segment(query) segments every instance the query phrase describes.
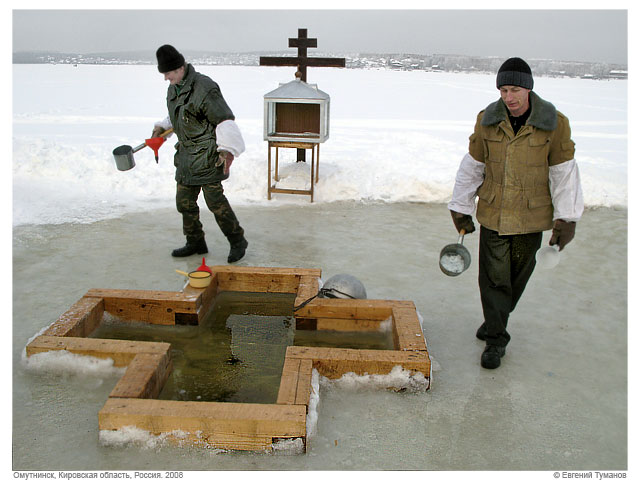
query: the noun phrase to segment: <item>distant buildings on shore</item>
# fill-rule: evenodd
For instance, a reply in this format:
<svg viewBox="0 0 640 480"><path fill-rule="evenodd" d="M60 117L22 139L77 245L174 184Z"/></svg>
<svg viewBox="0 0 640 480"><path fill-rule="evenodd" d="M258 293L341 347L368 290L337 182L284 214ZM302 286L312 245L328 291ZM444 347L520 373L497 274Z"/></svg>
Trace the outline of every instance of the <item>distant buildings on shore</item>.
<svg viewBox="0 0 640 480"><path fill-rule="evenodd" d="M439 72L478 72L495 73L505 59L501 57L475 57L452 54L428 54L424 55L414 54L334 53L333 55L346 58L346 68L408 70ZM77 54L46 52L15 52L13 56L13 64L71 64L75 66L83 64L126 65L140 65L155 64L155 56L153 52L127 52L84 54ZM527 60L535 75L560 77L564 76L588 79L628 79L627 66L618 64L551 60L547 59L528 59ZM192 52L184 51L185 56L195 65L235 65L258 66L260 56L289 56L291 52L252 52L236 53L214 52ZM329 54L320 52L315 55L332 56Z"/></svg>

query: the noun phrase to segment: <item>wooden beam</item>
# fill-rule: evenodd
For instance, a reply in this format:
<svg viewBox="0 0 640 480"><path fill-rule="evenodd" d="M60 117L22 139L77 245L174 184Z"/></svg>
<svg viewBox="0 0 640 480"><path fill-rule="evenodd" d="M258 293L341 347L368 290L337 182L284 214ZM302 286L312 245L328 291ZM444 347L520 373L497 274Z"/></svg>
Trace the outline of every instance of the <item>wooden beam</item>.
<svg viewBox="0 0 640 480"><path fill-rule="evenodd" d="M294 141L269 141L271 147L284 148L312 149L318 144L314 143Z"/></svg>
<svg viewBox="0 0 640 480"><path fill-rule="evenodd" d="M286 188L279 188L271 185L270 189L271 193L293 194L298 195L304 195L311 196L312 192L309 188L309 190L294 189Z"/></svg>
<svg viewBox="0 0 640 480"><path fill-rule="evenodd" d="M283 276L288 275L300 277L301 276L313 276L320 277L321 273L321 269L315 268L299 268L277 267L261 267L239 266L218 265L210 267L214 273L258 274L278 276Z"/></svg>
<svg viewBox="0 0 640 480"><path fill-rule="evenodd" d="M427 351L426 341L419 321L419 319L415 308L409 308L393 307L393 328L394 344L396 349L405 351L412 350Z"/></svg>
<svg viewBox="0 0 640 480"><path fill-rule="evenodd" d="M306 66L315 67L328 67L345 68L346 63L344 58L324 57L297 57L283 56L281 57L260 57L260 66L293 66L308 67Z"/></svg>
<svg viewBox="0 0 640 480"><path fill-rule="evenodd" d="M139 428L155 435L166 434L173 435L177 432L186 433L186 442L210 445L211 447L238 450L270 450L274 438L306 438L306 410L304 405L253 404L212 402L174 401L146 399L133 399L109 398L99 413L99 430L118 430L128 426Z"/></svg>
<svg viewBox="0 0 640 480"><path fill-rule="evenodd" d="M351 318L347 318L343 319L339 318L321 318L316 318L316 330L324 330L348 332L367 331L379 331L384 320L363 320Z"/></svg>
<svg viewBox="0 0 640 480"><path fill-rule="evenodd" d="M370 299L339 299L317 298L296 312L297 317L354 319L384 321L391 317L393 308L415 308L413 302L407 301L380 300Z"/></svg>
<svg viewBox="0 0 640 480"><path fill-rule="evenodd" d="M317 369L320 374L330 379L339 378L346 373L352 372L359 375L370 374L388 374L397 364L407 370L423 373L427 379L430 374L430 360L427 351L401 351L329 348L288 346L286 355L292 359L310 359L313 363L313 368Z"/></svg>
<svg viewBox="0 0 640 480"><path fill-rule="evenodd" d="M294 308L309 300L318 295L319 291L319 281L320 275L316 276L306 275L302 275L299 280L296 298L294 302Z"/></svg>
<svg viewBox="0 0 640 480"><path fill-rule="evenodd" d="M292 48L317 48L317 38L289 38L289 47Z"/></svg>
<svg viewBox="0 0 640 480"><path fill-rule="evenodd" d="M89 338L46 336L42 335L35 338L26 348L27 356L49 351L66 350L75 354L93 356L99 358L109 358L113 359L115 367L123 367L128 365L138 353L145 353L165 355L170 349L170 344L158 342L135 341Z"/></svg>
<svg viewBox="0 0 640 480"><path fill-rule="evenodd" d="M284 363L280 386L276 404L303 405L308 407L310 399L311 389L311 378L313 366L313 362L309 359L297 359L286 357Z"/></svg>
<svg viewBox="0 0 640 480"><path fill-rule="evenodd" d="M300 405L305 405L308 414L308 408L312 391L312 387L311 383L312 379L313 363L311 360L300 360L300 367L298 373L298 377L295 400L295 404Z"/></svg>
<svg viewBox="0 0 640 480"><path fill-rule="evenodd" d="M128 364L126 372L116 385L109 395L110 398L157 398L160 394L172 369L172 364L169 350L164 354L156 354L140 353L135 356L132 361Z"/></svg>
<svg viewBox="0 0 640 480"><path fill-rule="evenodd" d="M42 335L51 336L63 336L84 337L88 336L95 330L102 320L104 312L104 303L102 298L87 298L83 297L75 303L72 307L59 317L57 321L44 331Z"/></svg>
<svg viewBox="0 0 640 480"><path fill-rule="evenodd" d="M193 297L197 298L196 303L198 306L197 317L198 315L198 324L204 319L214 305L217 294L219 290L218 276L214 271L210 285L204 289L195 288L190 286L187 282L183 289L183 293L190 298ZM180 314L184 312L176 312Z"/></svg>
<svg viewBox="0 0 640 480"><path fill-rule="evenodd" d="M310 274L313 270L306 270L301 272L289 271L269 271L270 269L261 270L233 271L224 270L215 268L216 274L218 278L218 287L220 291L233 291L254 292L277 293L297 293L301 276Z"/></svg>
<svg viewBox="0 0 640 480"><path fill-rule="evenodd" d="M123 320L165 325L175 325L175 313L186 313L197 314L201 306L202 301L201 297L202 291L195 292L191 290L187 292L177 292L137 290L90 289L84 297L96 297L104 299L104 307L107 312Z"/></svg>

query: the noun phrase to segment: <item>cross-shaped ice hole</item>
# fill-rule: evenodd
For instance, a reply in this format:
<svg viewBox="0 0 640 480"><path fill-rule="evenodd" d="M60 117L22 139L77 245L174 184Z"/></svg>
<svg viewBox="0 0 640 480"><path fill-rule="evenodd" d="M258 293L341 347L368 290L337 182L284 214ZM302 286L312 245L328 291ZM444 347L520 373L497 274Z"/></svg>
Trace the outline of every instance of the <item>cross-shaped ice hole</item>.
<svg viewBox="0 0 640 480"><path fill-rule="evenodd" d="M217 296L214 307L200 325L157 325L140 322L125 322L107 314L92 337L99 338L170 343L173 369L158 398L164 400L253 403L276 404L287 346L335 347L359 349L384 350L393 349L393 339L389 331L342 331L296 329L292 311L295 296L291 294L232 292L223 292Z"/></svg>

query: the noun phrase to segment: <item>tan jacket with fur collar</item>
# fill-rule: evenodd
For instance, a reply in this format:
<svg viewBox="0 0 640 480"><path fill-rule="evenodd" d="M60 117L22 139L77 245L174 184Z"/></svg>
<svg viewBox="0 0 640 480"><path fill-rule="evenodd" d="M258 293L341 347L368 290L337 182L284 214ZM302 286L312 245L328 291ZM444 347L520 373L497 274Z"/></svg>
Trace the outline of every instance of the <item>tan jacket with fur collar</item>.
<svg viewBox="0 0 640 480"><path fill-rule="evenodd" d="M477 192L478 197L477 218L482 225L501 234L521 234L550 230L553 222L553 207L549 184L549 167L573 160L576 146L571 139L569 120L550 103L542 99L532 91L530 97L531 113L526 123L515 136L509 120L506 107L501 99L491 104L478 115L474 131L470 138L469 153L474 159L485 164L484 179Z"/></svg>

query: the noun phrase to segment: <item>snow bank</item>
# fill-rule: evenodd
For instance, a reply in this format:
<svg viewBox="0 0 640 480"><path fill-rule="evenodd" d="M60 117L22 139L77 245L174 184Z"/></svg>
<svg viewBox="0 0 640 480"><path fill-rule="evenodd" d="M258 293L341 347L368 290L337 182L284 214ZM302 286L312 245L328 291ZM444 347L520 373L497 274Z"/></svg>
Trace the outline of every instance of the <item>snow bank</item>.
<svg viewBox="0 0 640 480"><path fill-rule="evenodd" d="M13 65L13 224L88 223L137 211L173 207L175 192L173 157L174 135L162 146L158 165L148 147L135 154L136 168L123 172L116 169L112 151L119 145L137 146L149 135L154 122L166 116L166 85L153 66L117 66ZM320 178L314 193L314 203L345 201L368 202L421 202L446 203L450 197L457 167L467 148L477 112L498 97L488 75L340 69L317 69L312 81L331 95L330 139L320 147ZM627 81L594 82L576 78L536 78L536 90L570 118L587 206L627 206ZM267 201L267 145L263 138L263 95L288 78L285 69L267 69L259 67L206 66L197 68L217 81L235 114L247 149L233 164L230 179L223 183L232 205L262 205L276 208L282 205L308 203L307 197L279 194ZM309 185L310 162L296 163L293 149L280 149L281 188L305 188Z"/></svg>

